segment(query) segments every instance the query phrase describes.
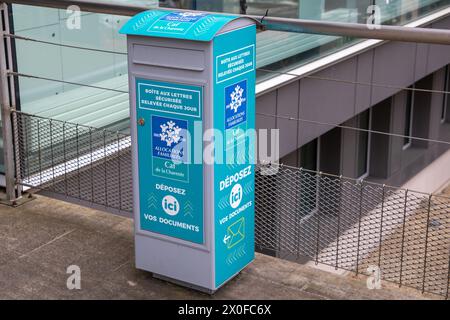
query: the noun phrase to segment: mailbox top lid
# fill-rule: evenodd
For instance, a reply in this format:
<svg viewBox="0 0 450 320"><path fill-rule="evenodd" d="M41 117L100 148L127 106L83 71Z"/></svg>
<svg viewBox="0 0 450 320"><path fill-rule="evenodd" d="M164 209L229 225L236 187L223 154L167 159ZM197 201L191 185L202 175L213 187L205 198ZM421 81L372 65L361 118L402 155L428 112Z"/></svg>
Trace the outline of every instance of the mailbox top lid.
<svg viewBox="0 0 450 320"><path fill-rule="evenodd" d="M215 14L198 12L150 10L141 13L133 17L121 28L120 33L122 34L153 37L158 37L182 39L198 41L211 41L218 32L227 24L234 20L239 19L238 16L219 14Z"/></svg>

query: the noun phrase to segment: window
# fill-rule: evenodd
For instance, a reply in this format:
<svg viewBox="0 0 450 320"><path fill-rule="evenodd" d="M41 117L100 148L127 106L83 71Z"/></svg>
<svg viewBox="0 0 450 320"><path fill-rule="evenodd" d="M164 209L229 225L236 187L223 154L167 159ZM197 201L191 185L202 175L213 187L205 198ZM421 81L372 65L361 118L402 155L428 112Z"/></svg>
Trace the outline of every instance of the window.
<svg viewBox="0 0 450 320"><path fill-rule="evenodd" d="M341 174L341 151L342 133L342 129L338 127L335 127L322 135L320 138L320 144L319 142L320 152L319 165L320 171L330 174L339 175Z"/></svg>
<svg viewBox="0 0 450 320"><path fill-rule="evenodd" d="M370 139L370 133L366 131L359 131L357 141L357 178L363 178L369 175L369 161ZM358 117L358 128L366 130L371 130L371 109L368 109L360 114Z"/></svg>
<svg viewBox="0 0 450 320"><path fill-rule="evenodd" d="M408 149L411 145L412 140L411 138L413 130L412 129L413 124L414 102L414 91L410 90L408 90L407 95L407 99L405 111L404 124L404 130L403 134L404 136L403 149ZM412 89L416 87L414 85L408 88Z"/></svg>
<svg viewBox="0 0 450 320"><path fill-rule="evenodd" d="M301 147L300 152L300 167L304 168L305 169L313 171L317 171L317 167L318 155L317 157L318 149L318 139L316 139Z"/></svg>
<svg viewBox="0 0 450 320"><path fill-rule="evenodd" d="M450 114L449 110L450 108L450 103L449 94L444 94L443 104L442 105L441 118L441 122L443 123L448 121ZM449 66L446 66L445 71L444 91L446 92L450 91L450 70Z"/></svg>

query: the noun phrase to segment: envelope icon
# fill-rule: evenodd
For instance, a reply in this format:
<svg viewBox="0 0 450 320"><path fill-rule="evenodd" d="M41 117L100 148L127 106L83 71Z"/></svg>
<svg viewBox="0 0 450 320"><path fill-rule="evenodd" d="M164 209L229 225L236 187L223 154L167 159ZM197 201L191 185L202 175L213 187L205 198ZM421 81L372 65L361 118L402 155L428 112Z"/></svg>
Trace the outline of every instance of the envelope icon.
<svg viewBox="0 0 450 320"><path fill-rule="evenodd" d="M245 237L245 220L243 216L242 218L238 220L232 224L227 228L227 236L229 236L229 239L227 243L227 248L230 249L242 241Z"/></svg>

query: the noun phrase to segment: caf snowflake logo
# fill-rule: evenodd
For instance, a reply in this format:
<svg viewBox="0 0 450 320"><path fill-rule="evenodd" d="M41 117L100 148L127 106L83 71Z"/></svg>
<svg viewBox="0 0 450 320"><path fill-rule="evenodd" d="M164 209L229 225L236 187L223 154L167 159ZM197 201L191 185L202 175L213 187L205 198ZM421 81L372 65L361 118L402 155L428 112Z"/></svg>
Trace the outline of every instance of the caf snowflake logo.
<svg viewBox="0 0 450 320"><path fill-rule="evenodd" d="M234 111L236 114L239 108L246 100L246 99L243 95L245 90L238 85L237 85L234 90L230 95L231 101L228 107Z"/></svg>
<svg viewBox="0 0 450 320"><path fill-rule="evenodd" d="M160 125L161 131L159 134L161 141L164 141L169 148L170 146L171 148L172 144L177 144L183 139L180 135L181 129L174 121L170 120L165 123Z"/></svg>

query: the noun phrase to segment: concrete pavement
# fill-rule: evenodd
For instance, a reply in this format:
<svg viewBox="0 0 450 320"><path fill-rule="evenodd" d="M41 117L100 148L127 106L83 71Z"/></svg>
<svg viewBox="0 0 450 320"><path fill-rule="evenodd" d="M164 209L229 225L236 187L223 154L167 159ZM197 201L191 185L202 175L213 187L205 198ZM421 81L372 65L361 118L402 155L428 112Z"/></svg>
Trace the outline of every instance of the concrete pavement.
<svg viewBox="0 0 450 320"><path fill-rule="evenodd" d="M0 205L0 299L415 299L440 298L422 294L412 289L400 288L384 281L382 290L368 290L366 284L366 277L349 275L344 276L330 273L303 265L258 254L254 263L214 295L210 296L187 289L153 278L151 274L134 268L133 220L38 195L35 199L16 208ZM81 269L81 290L68 290L65 284L69 275L66 271L69 265L78 265Z"/></svg>

